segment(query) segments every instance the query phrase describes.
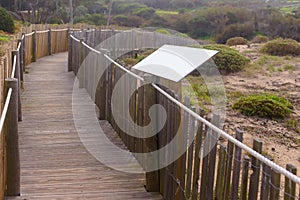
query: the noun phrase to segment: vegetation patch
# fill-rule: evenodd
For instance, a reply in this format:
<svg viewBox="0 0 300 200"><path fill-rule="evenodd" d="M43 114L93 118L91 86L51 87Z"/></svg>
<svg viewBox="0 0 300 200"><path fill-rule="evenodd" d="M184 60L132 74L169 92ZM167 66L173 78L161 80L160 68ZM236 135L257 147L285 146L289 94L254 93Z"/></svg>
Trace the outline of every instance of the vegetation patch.
<svg viewBox="0 0 300 200"><path fill-rule="evenodd" d="M225 45L215 44L211 44L213 45L204 45L203 48L212 50L216 50L220 52L214 56L213 59L214 61L221 73L227 74L228 73L240 71L242 68L250 62L250 59L244 56L237 51Z"/></svg>
<svg viewBox="0 0 300 200"><path fill-rule="evenodd" d="M255 36L251 41L251 43L264 43L268 42L269 38L267 36L257 35L259 36Z"/></svg>
<svg viewBox="0 0 300 200"><path fill-rule="evenodd" d="M226 43L226 45L231 46L242 45L246 45L248 44L248 40L242 37L235 37L228 39Z"/></svg>
<svg viewBox="0 0 300 200"><path fill-rule="evenodd" d="M171 34L168 30L164 29L157 29L156 32L159 33L167 35L171 35Z"/></svg>
<svg viewBox="0 0 300 200"><path fill-rule="evenodd" d="M156 13L158 15L177 15L180 13L177 11L163 10L156 10L155 14Z"/></svg>
<svg viewBox="0 0 300 200"><path fill-rule="evenodd" d="M12 17L4 8L0 7L0 30L10 33L14 33L14 22Z"/></svg>
<svg viewBox="0 0 300 200"><path fill-rule="evenodd" d="M290 39L285 39L279 38L268 42L262 47L260 51L267 54L277 56L284 56L289 55L296 56L300 55L300 45L297 41Z"/></svg>
<svg viewBox="0 0 300 200"><path fill-rule="evenodd" d="M297 132L298 133L300 133L300 120L294 117L292 117L288 119L287 118L286 123L287 127ZM300 145L300 140L299 143Z"/></svg>
<svg viewBox="0 0 300 200"><path fill-rule="evenodd" d="M233 108L238 110L243 114L249 116L255 116L263 118L278 119L283 119L289 116L290 116L293 106L289 101L281 97L279 97L273 94L253 94L245 97L241 97L235 104L234 102Z"/></svg>

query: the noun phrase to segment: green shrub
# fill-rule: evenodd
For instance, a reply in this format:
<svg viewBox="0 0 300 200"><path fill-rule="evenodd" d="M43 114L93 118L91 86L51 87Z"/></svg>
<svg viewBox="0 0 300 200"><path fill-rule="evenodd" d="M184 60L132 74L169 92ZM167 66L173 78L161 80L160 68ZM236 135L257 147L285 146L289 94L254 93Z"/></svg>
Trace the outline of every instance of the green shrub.
<svg viewBox="0 0 300 200"><path fill-rule="evenodd" d="M13 19L12 17L4 8L0 7L0 30L2 30L9 33L14 33L14 28L15 28Z"/></svg>
<svg viewBox="0 0 300 200"><path fill-rule="evenodd" d="M155 31L155 32L167 35L171 35L171 34L168 30L164 29L159 29Z"/></svg>
<svg viewBox="0 0 300 200"><path fill-rule="evenodd" d="M232 24L225 27L222 32L221 32L216 35L216 41L223 44L226 43L226 42L229 38L236 37L252 38L254 34L255 33L254 28L251 24Z"/></svg>
<svg viewBox="0 0 300 200"><path fill-rule="evenodd" d="M242 45L246 45L248 44L248 40L242 37L232 37L234 38L229 38L226 43L226 45L231 46Z"/></svg>
<svg viewBox="0 0 300 200"><path fill-rule="evenodd" d="M260 35L256 36L251 40L251 43L265 43L269 40L267 36L263 36Z"/></svg>
<svg viewBox="0 0 300 200"><path fill-rule="evenodd" d="M250 62L250 59L249 59L238 52L238 51L231 48L225 45L216 44L213 44L209 45L204 45L203 48L212 50L216 50L220 52L214 56L213 59L214 61L221 73L228 73L240 71L244 66Z"/></svg>
<svg viewBox="0 0 300 200"><path fill-rule="evenodd" d="M238 109L242 114L249 116L255 116L264 118L277 119L281 119L285 118L289 116L293 108L292 104L287 100L281 97L279 97L275 95L269 94L255 94L245 97L241 97L233 106L234 109Z"/></svg>
<svg viewBox="0 0 300 200"><path fill-rule="evenodd" d="M283 56L290 55L295 56L300 55L300 45L297 41L290 39L285 39L279 38L268 42L262 47L260 51L267 54L277 56Z"/></svg>

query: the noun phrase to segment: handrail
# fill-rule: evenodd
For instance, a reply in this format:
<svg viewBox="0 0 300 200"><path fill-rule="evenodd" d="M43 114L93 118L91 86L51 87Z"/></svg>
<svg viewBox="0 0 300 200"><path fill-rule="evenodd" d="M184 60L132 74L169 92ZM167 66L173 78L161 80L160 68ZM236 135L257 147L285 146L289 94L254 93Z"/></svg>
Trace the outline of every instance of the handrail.
<svg viewBox="0 0 300 200"><path fill-rule="evenodd" d="M15 54L13 60L13 65L11 74L11 78L14 78L15 76L16 67L17 57Z"/></svg>
<svg viewBox="0 0 300 200"><path fill-rule="evenodd" d="M79 42L81 41L72 35L69 36L77 42Z"/></svg>
<svg viewBox="0 0 300 200"><path fill-rule="evenodd" d="M25 34L25 36L30 36L34 34L36 32L33 32Z"/></svg>
<svg viewBox="0 0 300 200"><path fill-rule="evenodd" d="M3 110L1 115L0 122L0 133L1 135L4 123L8 109L10 102L10 101L12 94L12 88L9 88L6 99Z"/></svg>
<svg viewBox="0 0 300 200"><path fill-rule="evenodd" d="M21 47L21 42L18 43L17 51L19 51Z"/></svg>
<svg viewBox="0 0 300 200"><path fill-rule="evenodd" d="M56 32L63 31L67 31L69 29L65 28L67 29L51 29L51 31Z"/></svg>
<svg viewBox="0 0 300 200"><path fill-rule="evenodd" d="M203 123L209 127L209 128L217 133L226 139L242 149L250 154L274 170L277 171L285 176L294 182L300 185L300 177L297 176L280 166L274 162L268 159L262 155L241 142L217 127L187 107L179 101L174 98L158 86L152 82L152 86L161 93L174 103L187 112L197 120L201 121ZM138 75L130 71L120 64L115 61L107 55L105 53L104 56L106 58L118 67L133 76L142 81L144 81L144 79ZM78 39L71 35L71 39L72 38L79 41ZM91 46L90 49L92 48Z"/></svg>
<svg viewBox="0 0 300 200"><path fill-rule="evenodd" d="M42 31L36 31L36 33L41 34L41 33L45 33L49 32L49 30L46 30Z"/></svg>

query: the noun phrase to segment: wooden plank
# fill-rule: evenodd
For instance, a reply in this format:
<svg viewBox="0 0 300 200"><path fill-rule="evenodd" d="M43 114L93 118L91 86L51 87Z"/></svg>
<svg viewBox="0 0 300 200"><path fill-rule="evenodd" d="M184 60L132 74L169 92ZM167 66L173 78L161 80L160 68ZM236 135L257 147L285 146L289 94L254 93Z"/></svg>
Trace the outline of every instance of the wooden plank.
<svg viewBox="0 0 300 200"><path fill-rule="evenodd" d="M240 180L241 161L242 151L242 149L235 145L234 160L233 172L232 183L232 187L231 200L233 200L238 199L238 195L239 191L238 192ZM236 139L241 142L243 141L243 133L241 130L237 130L236 133Z"/></svg>
<svg viewBox="0 0 300 200"><path fill-rule="evenodd" d="M200 150L201 152L203 132L203 123L199 121L198 122L197 127L197 131L195 141L195 149L194 166L194 170L192 188L192 199L196 200L197 198L198 200L199 186L200 171L201 161L201 155L202 157ZM198 111L199 115L203 117L203 115L204 111L202 110Z"/></svg>
<svg viewBox="0 0 300 200"><path fill-rule="evenodd" d="M209 138L210 142L210 145L214 145L213 146L209 154L210 154L209 157L208 176L207 191L207 198L209 199L213 199L214 193L213 188L214 190L215 172L217 147L218 134L216 132L212 131L211 130L211 134ZM215 114L213 114L212 123L216 126L218 127L220 124L220 116Z"/></svg>
<svg viewBox="0 0 300 200"><path fill-rule="evenodd" d="M296 184L292 181L286 177L285 178L285 185L284 200L295 200L296 190ZM290 164L287 164L286 167L287 170L294 174L297 174L297 168L294 166Z"/></svg>
<svg viewBox="0 0 300 200"><path fill-rule="evenodd" d="M272 169L271 171L271 175L270 192L270 199L274 200L278 200L280 197L280 175L282 175L278 172Z"/></svg>
<svg viewBox="0 0 300 200"><path fill-rule="evenodd" d="M195 120L193 116L189 115L189 122L188 120L189 127L187 135L188 133L188 138L187 143L191 145L189 146L188 147L187 169L186 188L186 196L189 200L190 199L192 190L192 185L191 187L192 179L193 168L194 154L194 147L195 125ZM196 109L195 107L191 107L191 110L196 111Z"/></svg>
<svg viewBox="0 0 300 200"><path fill-rule="evenodd" d="M227 146L227 150L226 167L225 177L224 192L224 200L226 200L230 199L230 189L231 185L230 183L232 171L232 167L233 155L234 144L232 142L228 142Z"/></svg>
<svg viewBox="0 0 300 200"><path fill-rule="evenodd" d="M261 188L260 195L260 199L264 200L268 200L269 198L270 182L270 178L271 168L267 165L263 163L262 164L262 176L261 181L262 179ZM267 158L271 160L271 158L267 157L265 158Z"/></svg>
<svg viewBox="0 0 300 200"><path fill-rule="evenodd" d="M249 156L245 155L243 161L242 179L241 186L241 200L247 200L248 190L248 184L249 168L250 160Z"/></svg>
<svg viewBox="0 0 300 200"><path fill-rule="evenodd" d="M249 199L257 199L258 195L259 182L260 170L260 161L256 158L252 156L251 164L253 173L252 173L250 178L249 193ZM254 139L253 142L253 149L259 153L262 153L262 142L258 140Z"/></svg>
<svg viewBox="0 0 300 200"><path fill-rule="evenodd" d="M224 180L225 176L226 156L226 147L224 145L220 145L219 156L218 168L217 172L216 187L215 186L216 199L220 200L223 199L224 191Z"/></svg>

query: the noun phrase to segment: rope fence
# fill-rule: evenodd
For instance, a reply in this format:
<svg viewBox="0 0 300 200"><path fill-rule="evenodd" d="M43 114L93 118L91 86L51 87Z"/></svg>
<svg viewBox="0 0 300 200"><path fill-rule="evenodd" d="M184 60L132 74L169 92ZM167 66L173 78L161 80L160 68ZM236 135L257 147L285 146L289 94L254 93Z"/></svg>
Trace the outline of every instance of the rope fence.
<svg viewBox="0 0 300 200"><path fill-rule="evenodd" d="M130 151L134 152L155 151L165 146L176 137L181 138L177 142L177 147L185 148L185 152L177 159L171 150L164 153L165 157L173 157L175 161L164 168L157 171L146 173L147 181L146 187L148 191L158 191L167 199L271 199L300 199L300 179L296 174L296 168L289 164L284 168L278 165L268 157L262 155L262 142L253 139L253 147L251 148L243 143L243 131L237 130L235 138L219 128L219 116L215 114L211 121L202 117L201 112L192 107L188 98L183 104L175 92L165 87L150 82L150 85L139 87L145 80L144 75L140 75L115 61L120 55L124 55L137 49L157 48L163 44L190 45L190 41L181 40L176 37L167 36L162 34L136 31L126 31L125 37L118 36L119 31L111 30L90 30L71 33L69 40L69 60L68 69L78 75L79 83L81 87L85 88L95 102L99 109L99 118L108 120L119 134ZM112 92L118 81L126 74L130 75L123 85L120 96L130 91L125 88L131 84L136 90L129 102L120 102L123 106L129 103L131 117L133 121L141 126L149 123L148 115L149 105L160 104L165 108L168 117L165 126L154 138L146 139L140 139L132 137L122 130L114 120L111 113L111 104ZM203 155L202 149L205 144L206 138L209 143L218 140L208 155ZM100 79L97 88L90 88L93 84L88 81L93 81L100 75L93 68L98 68L104 74ZM145 158L136 157L142 166ZM96 62L89 61L87 57L92 55ZM84 73L80 73L80 66L84 66ZM125 118L123 124L130 124L129 120ZM183 121L182 126L179 121ZM94 90L98 93L93 94ZM137 128L136 132L141 131Z"/></svg>

